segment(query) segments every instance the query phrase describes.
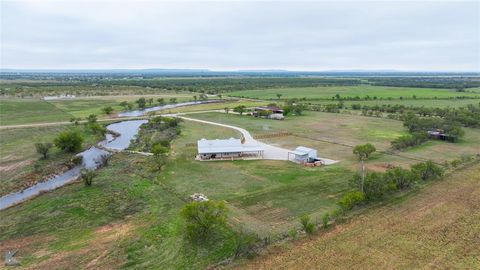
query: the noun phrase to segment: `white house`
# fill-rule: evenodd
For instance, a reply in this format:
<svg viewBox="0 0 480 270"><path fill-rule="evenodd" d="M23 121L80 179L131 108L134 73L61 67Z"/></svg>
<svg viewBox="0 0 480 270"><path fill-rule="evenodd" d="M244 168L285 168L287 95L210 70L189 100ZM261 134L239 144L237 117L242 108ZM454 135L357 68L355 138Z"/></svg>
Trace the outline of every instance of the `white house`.
<svg viewBox="0 0 480 270"><path fill-rule="evenodd" d="M230 159L242 158L255 159L263 158L264 148L260 146L254 145L248 145L242 144L240 139L231 138L221 140L217 139L215 140L210 140L202 139L197 142L198 154L197 159L201 160Z"/></svg>
<svg viewBox="0 0 480 270"><path fill-rule="evenodd" d="M293 161L300 163L311 162L312 162L318 159L317 155L317 151L315 149L299 146L293 151L289 152L289 161L290 159L290 154L293 154Z"/></svg>

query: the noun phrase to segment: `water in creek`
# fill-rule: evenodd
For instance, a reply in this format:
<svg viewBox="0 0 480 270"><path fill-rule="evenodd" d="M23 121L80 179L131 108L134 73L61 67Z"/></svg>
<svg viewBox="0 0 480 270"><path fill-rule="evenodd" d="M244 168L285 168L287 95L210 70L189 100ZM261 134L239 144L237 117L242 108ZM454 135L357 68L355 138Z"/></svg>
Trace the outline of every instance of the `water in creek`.
<svg viewBox="0 0 480 270"><path fill-rule="evenodd" d="M18 192L11 193L0 198L0 210L2 210L36 196L44 192L52 190L74 181L80 176L82 169L96 169L102 165L103 156L108 156L112 153L96 147L91 147L91 148L78 154L83 157L81 165L76 166L69 170L48 180L38 183L28 188ZM140 126L149 121L145 120L135 120L131 121L124 121L112 124L107 126L107 129L121 135L115 137L108 133L105 140L99 143L100 146L109 150L117 151L126 149L129 146L130 142L138 133Z"/></svg>
<svg viewBox="0 0 480 270"><path fill-rule="evenodd" d="M181 107L188 106L203 104L212 103L217 103L222 101L220 100L208 100L206 101L196 101L177 103L173 104L169 104L158 106L148 108L141 110L128 111L124 112L118 114L118 116L123 117L136 117L145 115L150 112L156 111L165 110Z"/></svg>

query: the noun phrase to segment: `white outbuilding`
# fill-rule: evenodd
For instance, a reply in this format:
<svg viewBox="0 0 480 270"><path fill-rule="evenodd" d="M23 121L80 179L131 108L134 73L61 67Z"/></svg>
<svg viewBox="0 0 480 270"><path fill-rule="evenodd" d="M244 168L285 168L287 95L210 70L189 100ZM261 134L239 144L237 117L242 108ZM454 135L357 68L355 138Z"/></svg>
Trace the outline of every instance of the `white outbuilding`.
<svg viewBox="0 0 480 270"><path fill-rule="evenodd" d="M198 152L197 159L202 160L211 160L234 159L258 159L263 158L264 148L258 145L250 145L242 144L242 141L239 139L232 138L219 140L221 139L212 140L202 139L197 142Z"/></svg>
<svg viewBox="0 0 480 270"><path fill-rule="evenodd" d="M294 155L293 156L293 161L296 162L300 163L313 162L317 160L318 160L317 154L317 150L301 146L299 146L294 150L290 152L289 153L289 161L290 159L290 154Z"/></svg>

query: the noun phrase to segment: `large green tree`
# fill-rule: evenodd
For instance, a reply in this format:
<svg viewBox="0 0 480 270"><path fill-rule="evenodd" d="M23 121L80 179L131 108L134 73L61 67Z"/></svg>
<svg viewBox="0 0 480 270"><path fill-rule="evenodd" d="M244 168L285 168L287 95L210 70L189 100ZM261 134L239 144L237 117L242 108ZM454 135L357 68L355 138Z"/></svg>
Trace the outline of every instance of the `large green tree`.
<svg viewBox="0 0 480 270"><path fill-rule="evenodd" d="M210 201L196 202L192 202L186 205L181 212L182 217L185 219L187 232L188 236L193 240L202 240L208 238L226 226L227 214L227 209L223 201L216 201L208 200Z"/></svg>

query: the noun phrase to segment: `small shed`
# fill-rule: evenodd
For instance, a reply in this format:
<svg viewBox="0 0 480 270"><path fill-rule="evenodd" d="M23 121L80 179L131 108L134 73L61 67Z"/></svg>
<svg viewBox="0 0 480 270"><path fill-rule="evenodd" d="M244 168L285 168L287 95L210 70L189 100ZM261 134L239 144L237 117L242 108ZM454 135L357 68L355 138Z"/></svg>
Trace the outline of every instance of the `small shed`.
<svg viewBox="0 0 480 270"><path fill-rule="evenodd" d="M317 151L314 149L309 148L301 146L299 146L293 151L289 152L289 158L290 160L290 155L291 153L294 157L293 156L293 161L300 163L313 162L316 160L318 160L317 155Z"/></svg>

